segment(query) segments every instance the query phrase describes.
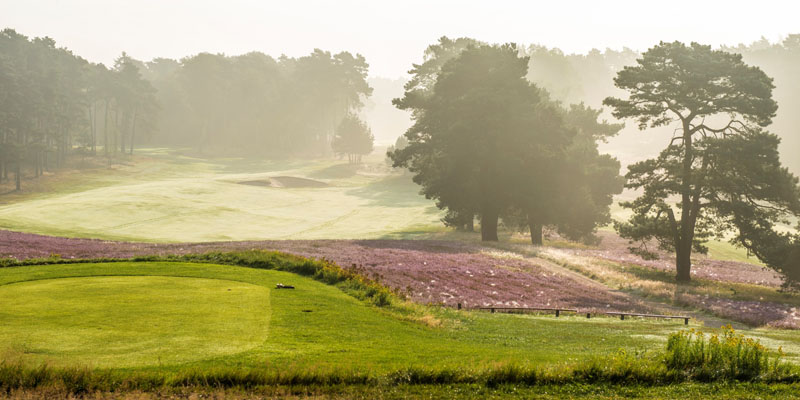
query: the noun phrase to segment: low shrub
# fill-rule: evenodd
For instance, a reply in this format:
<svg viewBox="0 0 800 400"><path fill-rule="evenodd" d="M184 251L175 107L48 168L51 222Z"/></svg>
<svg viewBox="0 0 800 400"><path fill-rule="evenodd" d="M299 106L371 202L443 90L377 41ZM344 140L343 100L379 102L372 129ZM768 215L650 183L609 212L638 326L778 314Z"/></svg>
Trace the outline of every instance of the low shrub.
<svg viewBox="0 0 800 400"><path fill-rule="evenodd" d="M758 341L736 333L729 324L719 332L707 336L702 332L693 330L677 332L669 335L664 362L670 372L682 375L689 379L703 381L736 380L750 381L757 380L782 380L791 374L789 364L782 361L783 352L780 347L774 356Z"/></svg>

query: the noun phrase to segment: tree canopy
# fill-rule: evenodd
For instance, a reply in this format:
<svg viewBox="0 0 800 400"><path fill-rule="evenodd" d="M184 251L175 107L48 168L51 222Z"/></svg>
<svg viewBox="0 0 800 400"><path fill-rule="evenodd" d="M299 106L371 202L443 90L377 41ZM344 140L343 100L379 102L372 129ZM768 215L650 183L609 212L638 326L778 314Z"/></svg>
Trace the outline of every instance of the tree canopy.
<svg viewBox="0 0 800 400"><path fill-rule="evenodd" d="M571 133L570 141L558 158L537 160L539 165L528 168L527 172L530 176L517 209L510 212L509 221L530 230L532 244L543 245L542 228L548 226L569 239L591 242L595 241L594 233L597 228L611 222L609 207L613 202L613 196L622 192L624 180L620 175L620 163L614 158L598 151L597 141L604 141L618 133L622 125L598 120L601 111L582 104L572 104L567 108L557 107L553 110L562 114L563 124Z"/></svg>
<svg viewBox="0 0 800 400"><path fill-rule="evenodd" d="M581 132L593 146L584 150L574 138L578 133L566 123L566 111L526 78L529 59L519 56L515 45L484 45L470 39L442 39L426 51L426 60L411 71L416 74L406 87L405 97L394 101L399 108L411 110L415 122L405 135L409 145L389 152L395 166L409 168L426 197L435 199L439 207L447 210L444 222L453 225L470 227L474 215L480 219L482 239L496 241L499 216L529 220L531 216L552 214L563 197L582 204L596 194L599 213L585 212L597 221L607 218L611 195L595 193L578 180L591 178L580 169L594 170L593 162L588 162L596 153L595 135L604 135L594 126ZM577 220L569 221L565 210L561 218L536 220L540 236L542 224L559 223L567 230L586 232ZM591 113L597 126L597 111L584 107L574 109L576 122L580 120L580 111ZM572 190L573 185L560 174L566 174L579 188L580 196L568 196L566 189ZM574 163L565 162L570 152L574 157ZM590 232L596 227L595 222L589 222ZM613 176L618 179L619 164L613 161L618 171ZM443 63L438 57L447 58Z"/></svg>

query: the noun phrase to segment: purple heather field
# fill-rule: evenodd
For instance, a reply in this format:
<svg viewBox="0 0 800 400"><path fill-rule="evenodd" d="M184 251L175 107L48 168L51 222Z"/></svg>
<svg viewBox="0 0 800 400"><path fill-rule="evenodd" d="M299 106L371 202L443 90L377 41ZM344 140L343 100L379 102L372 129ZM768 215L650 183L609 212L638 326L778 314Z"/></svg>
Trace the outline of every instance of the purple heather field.
<svg viewBox="0 0 800 400"><path fill-rule="evenodd" d="M602 287L544 267L533 260L473 243L423 240L329 240L263 241L161 244L121 242L53 237L0 230L0 255L20 259L49 257L56 254L63 258L125 258L139 255L199 253L213 251L256 249L276 250L307 257L330 260L346 268L355 268L406 295L415 302L451 306L461 303L466 307L499 305L510 306L577 308L582 311L654 311L629 295ZM708 298L694 295L685 295L680 300L688 305L753 325L769 325L790 328L798 328L794 307L779 303ZM771 287L780 286L780 278L770 271L747 264L704 260L696 266L696 276L715 280L752 283ZM657 269L672 270L668 260L645 261L621 249L620 240L605 234L603 243L598 249L569 251L585 256L599 257L613 261L638 264Z"/></svg>

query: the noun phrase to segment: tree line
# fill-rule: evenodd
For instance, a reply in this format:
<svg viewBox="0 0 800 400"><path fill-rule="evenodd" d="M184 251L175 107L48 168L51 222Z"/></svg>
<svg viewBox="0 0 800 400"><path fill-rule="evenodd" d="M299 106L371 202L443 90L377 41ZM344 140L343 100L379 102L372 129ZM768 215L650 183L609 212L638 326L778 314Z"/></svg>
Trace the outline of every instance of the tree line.
<svg viewBox="0 0 800 400"><path fill-rule="evenodd" d="M76 151L75 147L86 153L96 153L98 143L102 143L104 154L126 152L126 142L131 152L138 134L154 130L158 110L153 87L142 77L134 60L123 53L110 70L101 64L93 64L63 48L59 48L51 38L29 38L10 29L4 29L0 34L0 178L7 181L12 173L17 191L21 188L23 169L28 169L36 178L48 170L62 166L68 157Z"/></svg>
<svg viewBox="0 0 800 400"><path fill-rule="evenodd" d="M356 115L372 91L367 82L368 65L363 56L343 52L335 54L319 50L298 59L282 56L277 59L255 52L233 57L217 54L202 53L179 60L159 58L145 63L122 53L110 68L100 63L92 63L57 45L51 38L29 38L11 29L0 31L0 180L14 179L18 191L25 173L34 178L49 170L62 166L71 154L100 154L110 157L131 153L139 145L163 145L192 148L202 152L225 152L272 157L310 156L328 155L332 152L346 154L354 161L372 150L372 134ZM344 133L344 139L334 143L338 133ZM343 129L350 122L351 129Z"/></svg>
<svg viewBox="0 0 800 400"><path fill-rule="evenodd" d="M363 56L344 52L335 54L317 49L307 56L292 58L282 56L276 59L262 53L253 52L238 56L204 53L178 60L160 58L142 64L145 76L157 90L157 98L163 109L159 135L150 141L154 144L192 148L273 157L330 155L335 131L345 117L356 114L373 90L367 83L368 65Z"/></svg>
<svg viewBox="0 0 800 400"><path fill-rule="evenodd" d="M682 282L691 280L692 253L706 251L705 243L711 238L727 239L751 252L767 265L784 273L790 285L800 283L800 234L783 232L776 226L800 218L800 185L797 177L781 164L778 149L780 138L767 130L779 107L772 96L773 80L759 68L744 63L742 55L697 44L661 43L642 54L635 64L618 70L613 82L623 95L603 100L617 119L633 119L640 130L671 126L675 133L657 157L632 164L623 180L617 160L598 151L598 143L618 133L622 126L599 120L600 112L581 103L566 105L552 99L546 90L529 81L529 58L513 44L491 45L467 38L451 39L444 37L425 51L423 62L414 65L403 97L395 100L396 107L411 111L414 123L388 155L396 167L408 168L424 194L446 212L445 223L469 230L477 217L483 241L496 241L499 220L512 227L527 227L533 244L541 244L542 226L550 226L570 238L589 238L597 227L610 223L609 209L613 195L621 192L623 186L641 193L636 200L621 204L634 212L627 222L614 222L619 235L640 246L631 249L644 256L652 256L651 245L675 253L676 279Z"/></svg>

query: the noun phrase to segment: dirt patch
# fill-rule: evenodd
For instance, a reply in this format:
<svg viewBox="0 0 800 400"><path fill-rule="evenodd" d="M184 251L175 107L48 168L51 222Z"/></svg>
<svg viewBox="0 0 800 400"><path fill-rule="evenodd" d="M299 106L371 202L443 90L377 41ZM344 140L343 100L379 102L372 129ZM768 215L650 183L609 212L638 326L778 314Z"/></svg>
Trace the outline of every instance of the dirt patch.
<svg viewBox="0 0 800 400"><path fill-rule="evenodd" d="M239 184L262 187L285 188L314 188L329 187L327 183L311 179L287 176L279 176L258 180L251 180L238 182Z"/></svg>

